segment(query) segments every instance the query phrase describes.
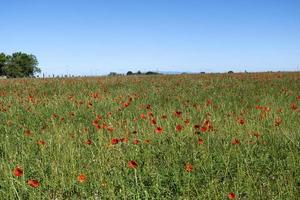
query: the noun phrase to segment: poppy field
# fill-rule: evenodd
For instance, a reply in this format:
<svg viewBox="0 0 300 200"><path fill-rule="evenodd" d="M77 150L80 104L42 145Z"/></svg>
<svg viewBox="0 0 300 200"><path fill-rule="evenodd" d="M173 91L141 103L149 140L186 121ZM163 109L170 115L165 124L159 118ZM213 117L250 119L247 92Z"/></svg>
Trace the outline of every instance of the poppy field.
<svg viewBox="0 0 300 200"><path fill-rule="evenodd" d="M300 199L300 73L257 73L139 76L41 79L16 79L0 80L0 199L279 199Z"/></svg>

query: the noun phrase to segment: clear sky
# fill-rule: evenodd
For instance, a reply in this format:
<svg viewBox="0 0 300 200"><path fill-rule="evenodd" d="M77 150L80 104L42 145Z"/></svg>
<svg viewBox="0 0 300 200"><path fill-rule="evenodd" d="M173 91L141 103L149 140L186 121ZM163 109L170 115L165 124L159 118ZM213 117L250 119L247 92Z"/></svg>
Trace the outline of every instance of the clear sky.
<svg viewBox="0 0 300 200"><path fill-rule="evenodd" d="M36 55L39 61L39 66L45 74L78 74L87 75L106 74L112 71L117 72L158 70L163 71L198 72L204 71L209 72L222 72L230 70L241 71L296 70L300 68L300 0L151 0L0 0L0 51L9 54L13 52L20 51Z"/></svg>

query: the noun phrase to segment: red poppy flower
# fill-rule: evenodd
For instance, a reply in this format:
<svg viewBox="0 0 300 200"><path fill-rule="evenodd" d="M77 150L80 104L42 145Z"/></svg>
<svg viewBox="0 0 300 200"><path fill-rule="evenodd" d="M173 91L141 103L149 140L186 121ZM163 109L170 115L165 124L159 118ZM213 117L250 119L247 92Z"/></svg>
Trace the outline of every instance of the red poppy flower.
<svg viewBox="0 0 300 200"><path fill-rule="evenodd" d="M93 144L93 141L90 139L89 138L86 142L85 140L85 144L89 145Z"/></svg>
<svg viewBox="0 0 300 200"><path fill-rule="evenodd" d="M112 127L107 127L107 131L112 132L113 132L114 128Z"/></svg>
<svg viewBox="0 0 300 200"><path fill-rule="evenodd" d="M236 145L240 144L240 141L235 138L236 139L233 139L231 143L234 145Z"/></svg>
<svg viewBox="0 0 300 200"><path fill-rule="evenodd" d="M200 138L198 140L198 144L202 145L203 143L204 145L204 140Z"/></svg>
<svg viewBox="0 0 300 200"><path fill-rule="evenodd" d="M150 144L151 140L147 139L145 140L144 141L145 144Z"/></svg>
<svg viewBox="0 0 300 200"><path fill-rule="evenodd" d="M177 111L173 114L175 114L175 116L180 118L182 116L182 112L178 111Z"/></svg>
<svg viewBox="0 0 300 200"><path fill-rule="evenodd" d="M139 140L135 139L133 142L133 144L137 145L138 143L139 145Z"/></svg>
<svg viewBox="0 0 300 200"><path fill-rule="evenodd" d="M38 140L37 143L38 145L42 146L46 144L47 143L43 140Z"/></svg>
<svg viewBox="0 0 300 200"><path fill-rule="evenodd" d="M196 129L199 129L200 127L200 125L194 125L195 130Z"/></svg>
<svg viewBox="0 0 300 200"><path fill-rule="evenodd" d="M151 122L152 125L156 125L157 123L158 122L154 119L152 119Z"/></svg>
<svg viewBox="0 0 300 200"><path fill-rule="evenodd" d="M130 104L130 102L126 102L124 103L123 104L123 105L125 108L129 106Z"/></svg>
<svg viewBox="0 0 300 200"><path fill-rule="evenodd" d="M202 131L200 132L206 132L208 128L206 126L202 126L200 130Z"/></svg>
<svg viewBox="0 0 300 200"><path fill-rule="evenodd" d="M281 122L282 124L282 119L279 117L275 119L275 126L280 126Z"/></svg>
<svg viewBox="0 0 300 200"><path fill-rule="evenodd" d="M228 194L228 198L231 199L235 199L236 196L235 193L231 192Z"/></svg>
<svg viewBox="0 0 300 200"><path fill-rule="evenodd" d="M99 98L99 93L97 91L96 93L92 93L91 96L96 99L97 98Z"/></svg>
<svg viewBox="0 0 300 200"><path fill-rule="evenodd" d="M191 120L187 119L183 122L187 125L189 125L190 121Z"/></svg>
<svg viewBox="0 0 300 200"><path fill-rule="evenodd" d="M120 138L120 142L122 142L127 143L128 141L128 139L126 138Z"/></svg>
<svg viewBox="0 0 300 200"><path fill-rule="evenodd" d="M187 172L191 172L193 169L193 165L189 163L186 163L185 168L185 169Z"/></svg>
<svg viewBox="0 0 300 200"><path fill-rule="evenodd" d="M18 177L22 176L23 175L23 171L20 167L16 167L13 171L13 174Z"/></svg>
<svg viewBox="0 0 300 200"><path fill-rule="evenodd" d="M163 128L161 127L157 127L155 131L157 132L155 133L161 134L163 132Z"/></svg>
<svg viewBox="0 0 300 200"><path fill-rule="evenodd" d="M153 117L154 116L152 112L149 112L147 113L149 117Z"/></svg>
<svg viewBox="0 0 300 200"><path fill-rule="evenodd" d="M88 102L88 108L92 108L93 106L94 105L90 102Z"/></svg>
<svg viewBox="0 0 300 200"><path fill-rule="evenodd" d="M97 125L94 125L97 130L101 129L101 126L99 124L95 124Z"/></svg>
<svg viewBox="0 0 300 200"><path fill-rule="evenodd" d="M97 119L93 120L92 124L95 126L97 126L99 122L99 121L100 120Z"/></svg>
<svg viewBox="0 0 300 200"><path fill-rule="evenodd" d="M77 177L77 181L81 183L85 182L87 178L86 175L82 174L81 174Z"/></svg>
<svg viewBox="0 0 300 200"><path fill-rule="evenodd" d="M29 95L28 100L29 98L29 101L33 102L34 100L33 96Z"/></svg>
<svg viewBox="0 0 300 200"><path fill-rule="evenodd" d="M210 99L209 98L206 102L206 106L208 106L212 104L212 100Z"/></svg>
<svg viewBox="0 0 300 200"><path fill-rule="evenodd" d="M300 94L298 97L297 95L297 100L300 100Z"/></svg>
<svg viewBox="0 0 300 200"><path fill-rule="evenodd" d="M101 115L97 115L96 117L96 121L97 119L98 121L102 119L102 116Z"/></svg>
<svg viewBox="0 0 300 200"><path fill-rule="evenodd" d="M146 119L146 115L142 113L140 116L141 119Z"/></svg>
<svg viewBox="0 0 300 200"><path fill-rule="evenodd" d="M114 145L119 143L119 139L118 138L114 138L111 140L111 144Z"/></svg>
<svg viewBox="0 0 300 200"><path fill-rule="evenodd" d="M295 102L291 103L291 108L292 110L296 110L297 108L297 106Z"/></svg>
<svg viewBox="0 0 300 200"><path fill-rule="evenodd" d="M132 160L128 162L128 167L132 169L136 169L138 166L137 162L134 160Z"/></svg>
<svg viewBox="0 0 300 200"><path fill-rule="evenodd" d="M167 119L167 115L162 115L161 119L162 118L163 119Z"/></svg>
<svg viewBox="0 0 300 200"><path fill-rule="evenodd" d="M24 132L25 135L27 136L31 136L33 133L28 129L27 128Z"/></svg>
<svg viewBox="0 0 300 200"><path fill-rule="evenodd" d="M179 124L179 125L176 126L176 131L180 132L183 128L183 126Z"/></svg>
<svg viewBox="0 0 300 200"><path fill-rule="evenodd" d="M29 185L34 188L36 188L40 186L40 182L37 180L33 179L29 179L27 183Z"/></svg>
<svg viewBox="0 0 300 200"><path fill-rule="evenodd" d="M238 119L238 123L242 125L243 125L245 124L245 120L243 118L239 118L241 119Z"/></svg>

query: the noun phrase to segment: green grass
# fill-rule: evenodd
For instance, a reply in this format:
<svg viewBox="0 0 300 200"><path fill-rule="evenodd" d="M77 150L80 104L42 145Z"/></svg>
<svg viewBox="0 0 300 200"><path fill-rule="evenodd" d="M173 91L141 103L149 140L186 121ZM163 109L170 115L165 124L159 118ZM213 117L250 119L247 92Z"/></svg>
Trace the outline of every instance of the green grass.
<svg viewBox="0 0 300 200"><path fill-rule="evenodd" d="M234 192L237 199L300 199L300 73L255 73L253 74L229 74L122 77L85 78L63 79L28 79L0 80L0 199L228 199L229 192ZM211 128L204 132L194 126L198 125L203 126L207 119ZM41 184L35 188L27 184L29 179L37 179ZM21 177L14 176L13 170L18 166L24 171ZM135 169L128 168L129 160L135 160L139 166ZM124 138L128 141L111 144L113 138ZM101 118L98 122L100 129L96 128L93 122L99 114ZM186 171L185 167L188 162L194 167L191 172ZM82 183L78 181L79 174L83 174L87 177ZM161 134L155 132L157 126L164 128ZM175 129L178 124L184 126L180 132ZM40 140L45 141L44 145L36 144ZM239 140L238 144L231 144L234 139ZM176 116L175 111L180 111L182 115ZM198 139L203 139L203 144L198 144ZM133 140L139 140L139 144L133 144ZM123 106L125 102L130 102L128 107ZM86 140L91 140L92 144L86 144ZM158 124L150 123L153 118ZM240 124L241 118L246 123Z"/></svg>

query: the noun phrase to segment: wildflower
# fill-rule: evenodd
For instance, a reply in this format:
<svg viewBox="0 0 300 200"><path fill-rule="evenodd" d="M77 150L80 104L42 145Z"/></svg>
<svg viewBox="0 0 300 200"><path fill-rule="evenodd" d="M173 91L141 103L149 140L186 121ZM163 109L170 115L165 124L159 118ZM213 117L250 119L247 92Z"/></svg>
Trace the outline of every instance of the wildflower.
<svg viewBox="0 0 300 200"><path fill-rule="evenodd" d="M16 167L13 171L14 176L15 176L19 177L23 175L23 171L20 167Z"/></svg>
<svg viewBox="0 0 300 200"><path fill-rule="evenodd" d="M119 143L121 141L117 138L113 138L111 141L111 144L114 145Z"/></svg>
<svg viewBox="0 0 300 200"><path fill-rule="evenodd" d="M157 123L156 119L152 119L151 122L152 125L156 125Z"/></svg>
<svg viewBox="0 0 300 200"><path fill-rule="evenodd" d="M207 127L206 126L202 126L200 130L202 131L200 132L206 132L207 131Z"/></svg>
<svg viewBox="0 0 300 200"><path fill-rule="evenodd" d="M182 116L182 112L178 111L177 111L173 114L175 114L175 116L180 118Z"/></svg>
<svg viewBox="0 0 300 200"><path fill-rule="evenodd" d="M36 188L40 186L40 182L37 180L33 179L29 179L27 183L29 185L34 188Z"/></svg>
<svg viewBox="0 0 300 200"><path fill-rule="evenodd" d="M89 145L93 144L93 141L90 139L89 138L86 142L85 140L85 144Z"/></svg>
<svg viewBox="0 0 300 200"><path fill-rule="evenodd" d="M133 144L137 145L138 143L139 145L139 140L135 139L133 142Z"/></svg>
<svg viewBox="0 0 300 200"><path fill-rule="evenodd" d="M92 102L88 102L88 103L87 107L90 108L94 107L93 106Z"/></svg>
<svg viewBox="0 0 300 200"><path fill-rule="evenodd" d="M243 118L239 118L241 119L238 119L238 123L241 125L244 125L245 124L245 120Z"/></svg>
<svg viewBox="0 0 300 200"><path fill-rule="evenodd" d="M198 140L198 144L202 145L203 143L204 145L204 140L200 138Z"/></svg>
<svg viewBox="0 0 300 200"><path fill-rule="evenodd" d="M128 162L128 167L132 169L136 169L138 166L137 162L134 160L132 160Z"/></svg>
<svg viewBox="0 0 300 200"><path fill-rule="evenodd" d="M39 146L43 146L47 143L43 140L38 140L37 143Z"/></svg>
<svg viewBox="0 0 300 200"><path fill-rule="evenodd" d="M27 128L24 132L25 135L27 136L31 136L33 133L28 129Z"/></svg>
<svg viewBox="0 0 300 200"><path fill-rule="evenodd" d="M179 125L176 126L176 131L180 132L183 128L183 126L179 124Z"/></svg>
<svg viewBox="0 0 300 200"><path fill-rule="evenodd" d="M228 198L231 199L235 199L235 195L236 197L235 193L231 192L228 194Z"/></svg>
<svg viewBox="0 0 300 200"><path fill-rule="evenodd" d="M208 99L206 102L206 106L208 106L212 104L212 99Z"/></svg>
<svg viewBox="0 0 300 200"><path fill-rule="evenodd" d="M282 119L279 117L275 119L275 126L280 126L281 122L282 124Z"/></svg>
<svg viewBox="0 0 300 200"><path fill-rule="evenodd" d="M190 121L191 120L187 119L183 122L187 125L189 125Z"/></svg>
<svg viewBox="0 0 300 200"><path fill-rule="evenodd" d="M145 140L144 141L145 144L150 144L151 140L147 139Z"/></svg>
<svg viewBox="0 0 300 200"><path fill-rule="evenodd" d="M87 178L86 175L82 174L81 174L77 177L77 181L81 183L85 182Z"/></svg>
<svg viewBox="0 0 300 200"><path fill-rule="evenodd" d="M130 104L130 102L125 102L124 104L123 102L123 107L125 107L125 108L129 106Z"/></svg>
<svg viewBox="0 0 300 200"><path fill-rule="evenodd" d="M120 142L122 142L127 143L128 142L128 138L120 138L120 140L119 138Z"/></svg>
<svg viewBox="0 0 300 200"><path fill-rule="evenodd" d="M297 106L295 102L291 103L291 108L292 110L296 110L297 108Z"/></svg>
<svg viewBox="0 0 300 200"><path fill-rule="evenodd" d="M141 119L146 119L146 115L142 113L140 116Z"/></svg>
<svg viewBox="0 0 300 200"><path fill-rule="evenodd" d="M108 130L106 131L113 132L114 128L112 127L107 127L106 129Z"/></svg>
<svg viewBox="0 0 300 200"><path fill-rule="evenodd" d="M185 168L185 169L187 172L191 172L193 169L193 165L189 163L186 163Z"/></svg>
<svg viewBox="0 0 300 200"><path fill-rule="evenodd" d="M161 127L157 127L155 131L157 132L155 133L161 134L163 132L163 128Z"/></svg>
<svg viewBox="0 0 300 200"><path fill-rule="evenodd" d="M162 115L161 118L163 119L167 119L167 115Z"/></svg>
<svg viewBox="0 0 300 200"><path fill-rule="evenodd" d="M194 125L195 130L196 129L199 129L200 127L200 125Z"/></svg>
<svg viewBox="0 0 300 200"><path fill-rule="evenodd" d="M236 139L233 139L231 143L234 145L236 145L240 144L240 141L235 138Z"/></svg>

